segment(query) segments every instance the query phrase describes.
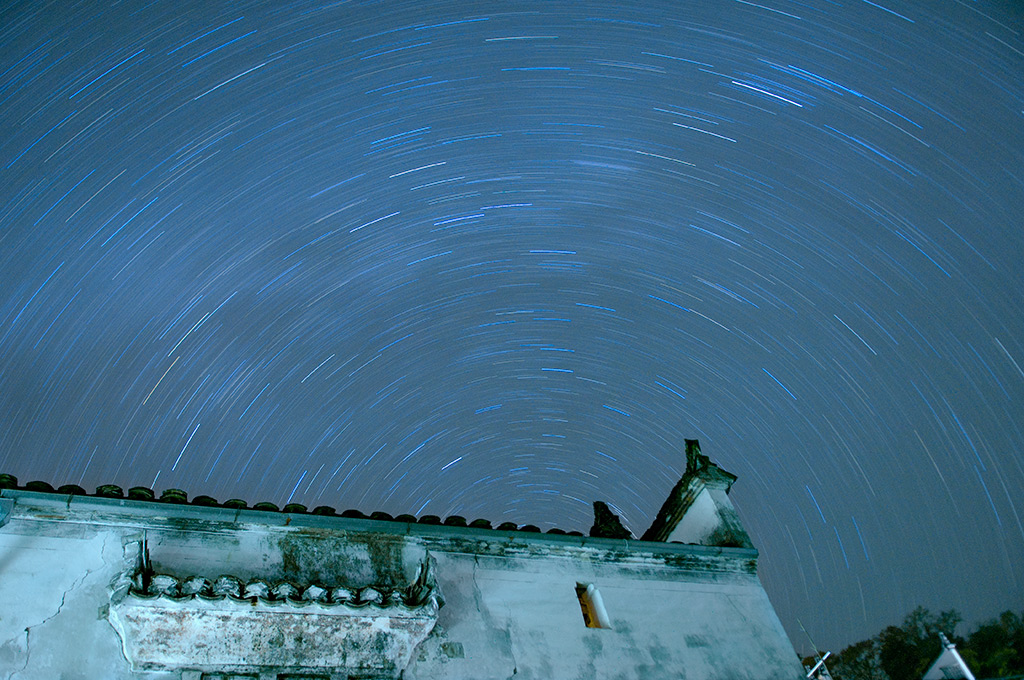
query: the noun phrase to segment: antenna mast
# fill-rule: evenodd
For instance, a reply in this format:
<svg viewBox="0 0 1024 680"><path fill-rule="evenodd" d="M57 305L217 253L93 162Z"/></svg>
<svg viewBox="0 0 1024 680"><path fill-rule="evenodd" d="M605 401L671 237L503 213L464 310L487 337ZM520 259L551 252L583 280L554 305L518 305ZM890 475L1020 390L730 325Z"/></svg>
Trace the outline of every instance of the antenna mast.
<svg viewBox="0 0 1024 680"><path fill-rule="evenodd" d="M820 654L816 646L800 620L798 618L798 623L811 644L814 651L815 665L807 672L806 677L810 680L833 680L833 679L825 664L825 660L831 655L831 652L827 652L823 655Z"/></svg>

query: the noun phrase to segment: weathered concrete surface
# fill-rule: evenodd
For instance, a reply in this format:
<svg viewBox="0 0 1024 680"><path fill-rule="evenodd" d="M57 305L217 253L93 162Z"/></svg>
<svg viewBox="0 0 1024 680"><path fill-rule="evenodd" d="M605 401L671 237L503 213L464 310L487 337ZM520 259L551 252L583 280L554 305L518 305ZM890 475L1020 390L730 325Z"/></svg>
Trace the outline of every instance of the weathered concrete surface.
<svg viewBox="0 0 1024 680"><path fill-rule="evenodd" d="M370 677L499 679L645 678L796 680L803 672L757 579L755 550L500 531L187 506L6 490L1 495L14 501L9 522L0 532L0 678L199 679L216 671L257 668L261 680L286 672L316 674L331 678ZM331 588L370 584L397 589L413 581L428 554L436 561L436 583L446 602L423 641L407 651L380 649L380 665L350 674L354 646L336 641L305 661L292 654L298 634L347 637L323 621L298 619L302 608L257 606L260 630L276 629L282 636L270 655L250 656L255 645L239 636L236 658L203 656L201 635L194 638L193 657L175 671L132 670L115 629L127 577L138 565L139 544L148 543L153 571L182 577L232 574L244 582L254 579ZM608 630L585 627L575 584L593 584L601 594L612 626ZM179 610L195 620L232 614L182 603ZM156 607L147 613L157 625L173 627L176 618ZM365 625L399 626L400 616ZM140 648L158 646L139 637ZM220 618L222 626L245 629ZM179 654L189 654L181 637Z"/></svg>
<svg viewBox="0 0 1024 680"><path fill-rule="evenodd" d="M350 674L367 674L377 677L397 678L409 662L414 650L434 626L437 614L378 610L372 606L363 607L360 615L350 610L334 611L318 605L309 605L301 610L282 604L274 608L259 604L251 605L228 602L211 603L200 600L182 603L165 600L150 604L129 599L113 605L110 620L123 637L125 655L135 670L197 669L215 672L228 669L242 673L258 672L267 668L298 671L313 670L330 672L341 669Z"/></svg>
<svg viewBox="0 0 1024 680"><path fill-rule="evenodd" d="M796 656L784 634L759 583L746 575L692 572L683 578L662 566L622 568L614 563L584 562L551 556L546 559L501 559L448 554L444 559L461 564L439 564L439 570L468 574L455 588L445 586L450 609L441 610L437 631L424 645L420 659L433 663L413 664L404 678L436 678L438 664L446 670L442 677L545 678L800 678ZM594 583L600 590L611 620L611 630L585 628L574 588L576 581ZM446 642L457 642L466 658L451 658L441 646Z"/></svg>

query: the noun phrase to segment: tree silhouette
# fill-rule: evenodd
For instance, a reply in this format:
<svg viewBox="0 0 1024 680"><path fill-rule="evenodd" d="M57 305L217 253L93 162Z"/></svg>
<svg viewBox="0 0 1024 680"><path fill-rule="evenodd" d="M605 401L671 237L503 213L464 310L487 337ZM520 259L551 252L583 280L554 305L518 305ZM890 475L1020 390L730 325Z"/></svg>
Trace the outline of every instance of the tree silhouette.
<svg viewBox="0 0 1024 680"><path fill-rule="evenodd" d="M849 646L833 657L834 661L829 667L833 676L837 680L889 680L882 668L879 659L878 645L876 638L871 638Z"/></svg>
<svg viewBox="0 0 1024 680"><path fill-rule="evenodd" d="M1024 673L1024 615L1018 615L1010 611L1005 611L998 618L992 619L980 625L968 638L965 648L961 650L962 656L977 677L1002 677Z"/></svg>
<svg viewBox="0 0 1024 680"><path fill-rule="evenodd" d="M889 626L872 638L855 643L830 657L828 665L834 680L920 680L941 652L942 646L938 636L940 631L956 644L962 657L977 678L1005 678L1024 674L1024 613L1019 614L1009 611L979 625L966 639L955 635L954 630L961 620L960 614L953 609L936 615L923 607L919 607L907 615L900 626Z"/></svg>
<svg viewBox="0 0 1024 680"><path fill-rule="evenodd" d="M962 618L954 609L935 616L923 607L918 607L905 617L902 627L890 626L883 630L879 637L879 660L882 668L891 680L920 680L931 664L940 654L942 646L937 633L943 632L953 640L953 632Z"/></svg>

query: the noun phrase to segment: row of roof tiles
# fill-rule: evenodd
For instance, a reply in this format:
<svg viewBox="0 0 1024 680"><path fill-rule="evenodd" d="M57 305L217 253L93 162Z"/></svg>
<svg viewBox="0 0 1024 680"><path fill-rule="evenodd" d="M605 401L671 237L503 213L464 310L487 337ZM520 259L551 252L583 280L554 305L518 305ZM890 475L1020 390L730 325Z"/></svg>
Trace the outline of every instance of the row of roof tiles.
<svg viewBox="0 0 1024 680"><path fill-rule="evenodd" d="M195 496L190 502L185 491L178 489L165 489L158 498L152 489L140 486L128 488L127 496L121 486L112 484L100 485L92 495L84 488L75 484L68 484L55 488L45 481L31 481L19 487L17 477L0 472L0 490L11 489L67 495L76 495L186 505L263 511L400 522L412 524L439 525L505 531L518 531L530 533L541 533L541 529L534 525L518 525L512 522L504 522L495 527L486 519L476 519L468 522L464 517L453 515L443 519L436 515L423 515L419 517L409 514L391 515L385 512L375 511L368 515L356 509L348 509L338 513L334 507L323 505L308 510L306 506L298 503L288 503L282 508L271 502L259 502L249 506L245 500L231 499L222 503L207 495ZM581 532L551 528L547 534L582 536Z"/></svg>
<svg viewBox="0 0 1024 680"><path fill-rule="evenodd" d="M425 594L416 592L409 588L399 589L380 586L366 586L359 588L348 588L343 586L327 587L315 583L301 586L285 581L273 583L260 579L254 579L246 582L232 575L222 575L215 579L200 577L181 578L165 574L155 574L147 579L139 571L133 576L128 593L141 599L152 599L160 597L179 602L194 599L217 601L227 598L238 603L250 604L259 601L268 604L285 603L298 606L315 603L327 606L342 605L358 608L368 605L387 607L401 604L409 608L420 607L438 597L432 588Z"/></svg>

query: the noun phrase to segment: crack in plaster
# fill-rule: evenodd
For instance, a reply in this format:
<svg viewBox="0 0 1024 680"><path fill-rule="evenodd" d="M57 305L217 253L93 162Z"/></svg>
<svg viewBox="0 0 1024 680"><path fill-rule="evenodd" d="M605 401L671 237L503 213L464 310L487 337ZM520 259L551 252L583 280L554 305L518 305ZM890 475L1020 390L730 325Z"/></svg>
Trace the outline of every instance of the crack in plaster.
<svg viewBox="0 0 1024 680"><path fill-rule="evenodd" d="M26 653L25 662L21 669L14 670L7 678L10 680L27 669L31 657L30 636L31 630L45 625L59 614L64 606L67 596L79 586L94 570L87 570L85 574L78 579L76 579L68 589L63 592L60 602L55 612L40 622L26 627L25 630L25 647Z"/></svg>
<svg viewBox="0 0 1024 680"><path fill-rule="evenodd" d="M477 574L479 562L479 556L474 556L472 574L473 589L475 605L477 610L488 624L495 628L492 618L485 610L483 603L483 596L477 578ZM508 638L508 652L513 662L513 669L509 680L518 673L518 664L515 654L514 647L511 640L511 633L507 628L504 632ZM508 621L511 621L512 614L510 605Z"/></svg>
<svg viewBox="0 0 1024 680"><path fill-rule="evenodd" d="M29 632L30 628L26 626L25 633L25 645L26 653L25 662L21 668L12 670L7 676L7 680L11 680L14 676L16 674L20 673L26 669L28 664L30 655L29 648ZM11 638L7 642L13 642L15 638Z"/></svg>
<svg viewBox="0 0 1024 680"><path fill-rule="evenodd" d="M102 568L102 566L91 569L86 569L85 573L77 579L62 593L60 602L55 612L39 622L25 627L25 662L21 668L13 670L7 675L7 680L12 680L15 676L24 672L27 668L29 664L31 655L30 638L30 633L32 629L39 628L43 626L60 614L65 604L68 595L82 585L91 574ZM101 562L106 549L108 536L104 535L101 550ZM13 637L8 641L14 641Z"/></svg>
<svg viewBox="0 0 1024 680"><path fill-rule="evenodd" d="M509 676L509 680L518 673L518 662L515 653L515 647L511 639L511 631L508 631L509 639L509 653L513 662L513 667L512 674ZM509 605L509 621L511 626L512 616L511 605Z"/></svg>

